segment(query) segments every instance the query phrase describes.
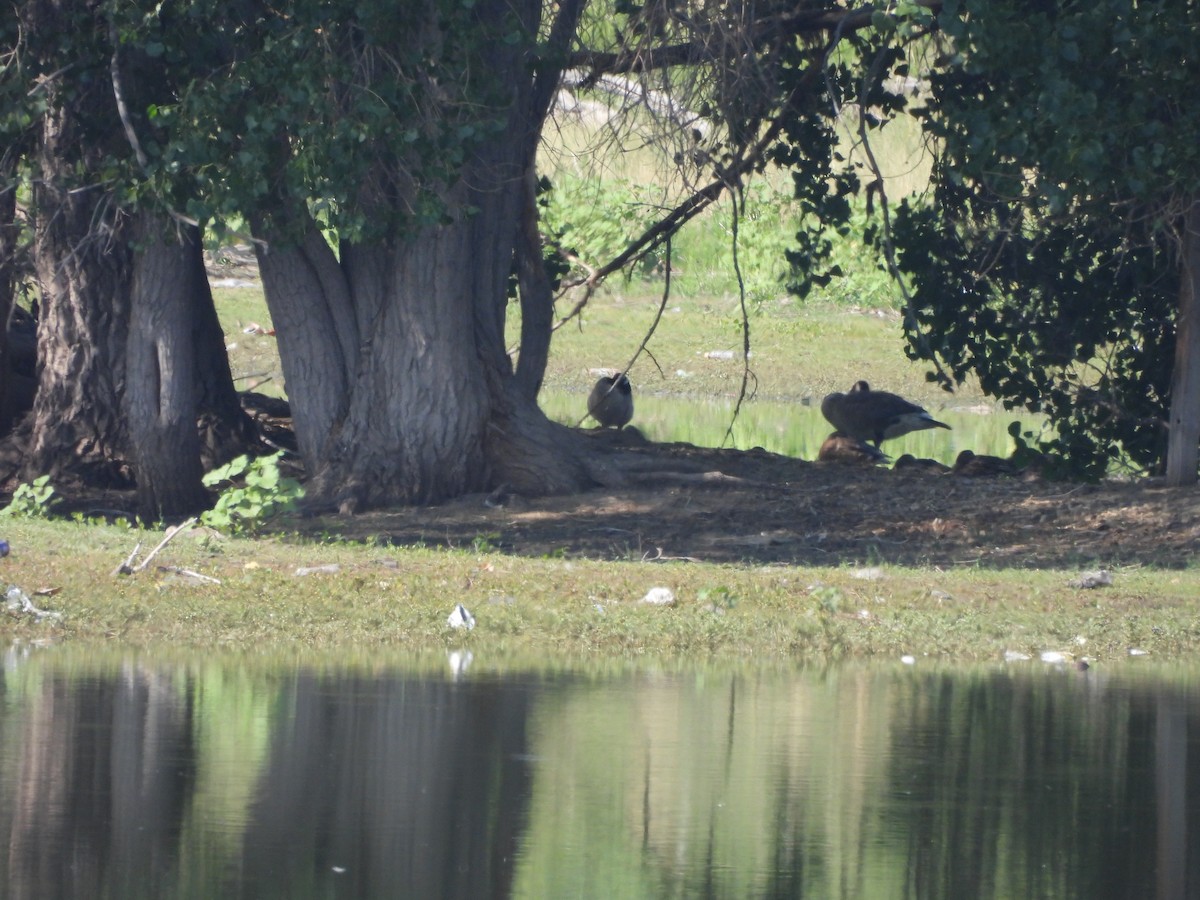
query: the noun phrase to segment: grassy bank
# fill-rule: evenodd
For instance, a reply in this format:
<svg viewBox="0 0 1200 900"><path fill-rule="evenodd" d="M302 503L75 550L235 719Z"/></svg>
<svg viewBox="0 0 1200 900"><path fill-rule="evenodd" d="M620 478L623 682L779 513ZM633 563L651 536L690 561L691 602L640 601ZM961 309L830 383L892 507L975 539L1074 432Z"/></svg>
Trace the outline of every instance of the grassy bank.
<svg viewBox="0 0 1200 900"><path fill-rule="evenodd" d="M1135 569L1120 572L1113 586L1091 590L1069 586L1077 572L728 566L697 563L605 562L521 558L488 551L453 551L225 538L197 529L173 540L143 572L125 576L111 574L140 540L145 550L157 544L161 533L30 520L6 521L2 535L14 548L2 564L5 583L24 589L36 607L56 614L45 618L11 611L4 619L5 640L157 648L226 649L258 654L303 650L363 651L468 649L479 655L639 656L771 660L834 659L867 656L965 661L1000 660L1010 651L1037 657L1047 650L1112 663L1128 659L1131 648L1163 661L1200 650L1200 613L1195 604L1195 572ZM449 628L446 618L460 602L477 618L474 630ZM654 606L640 601L654 587L669 587L676 599L674 606ZM185 568L220 582L201 581L158 566ZM337 570L297 574L298 568L334 566Z"/></svg>

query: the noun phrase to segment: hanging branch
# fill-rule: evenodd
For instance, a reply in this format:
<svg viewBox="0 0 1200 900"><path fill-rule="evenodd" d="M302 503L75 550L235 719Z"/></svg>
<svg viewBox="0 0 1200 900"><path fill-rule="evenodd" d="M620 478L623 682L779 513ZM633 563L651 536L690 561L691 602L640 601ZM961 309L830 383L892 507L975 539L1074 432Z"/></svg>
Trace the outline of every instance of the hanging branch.
<svg viewBox="0 0 1200 900"><path fill-rule="evenodd" d="M923 355L934 367L938 382L947 390L953 390L953 379L944 369L929 344L927 335L918 327L913 298L903 278L897 262L892 233L890 206L882 172L872 147L866 123L867 118L860 103L858 119L858 131L868 166L875 179L873 186L867 190L878 192L881 215L881 234L885 260L889 274L901 292L904 302L906 320L920 347ZM879 77L879 69L883 62L885 47L881 49L864 79L863 95L867 94L865 87Z"/></svg>
<svg viewBox="0 0 1200 900"><path fill-rule="evenodd" d="M653 320L637 349L619 375L626 376L643 352L650 356L659 370L659 375L663 375L662 369L653 355L648 349L648 343L658 327L670 297L671 281L671 243L668 238L665 247L665 258L666 268L662 298ZM590 414L590 410L576 424L576 428L580 427ZM614 379L609 391L613 390L620 377Z"/></svg>
<svg viewBox="0 0 1200 900"><path fill-rule="evenodd" d="M733 438L733 429L744 401L749 398L747 390L752 373L749 365L750 343L750 325L746 303L746 292L738 254L739 240L739 223L741 215L740 207L744 209L744 194L740 189L735 193L731 221L731 242L733 265L739 291L739 299L743 332L743 368L741 385L733 414L721 443L722 447Z"/></svg>

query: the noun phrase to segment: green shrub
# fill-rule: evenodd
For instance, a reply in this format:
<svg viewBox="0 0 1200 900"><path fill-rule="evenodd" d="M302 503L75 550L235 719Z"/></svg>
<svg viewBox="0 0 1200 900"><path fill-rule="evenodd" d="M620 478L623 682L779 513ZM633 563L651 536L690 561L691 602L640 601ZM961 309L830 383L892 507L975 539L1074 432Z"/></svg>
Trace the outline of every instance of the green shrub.
<svg viewBox="0 0 1200 900"><path fill-rule="evenodd" d="M0 511L0 515L27 518L47 518L51 515L52 507L58 500L54 487L50 484L49 475L42 475L31 483L23 483L16 488L9 505Z"/></svg>
<svg viewBox="0 0 1200 900"><path fill-rule="evenodd" d="M229 484L221 493L214 508L201 515L202 523L221 531L238 534L252 534L257 532L271 519L294 510L305 491L296 479L282 476L279 468L282 451L272 455L252 458L244 454L204 476L204 483L210 487Z"/></svg>

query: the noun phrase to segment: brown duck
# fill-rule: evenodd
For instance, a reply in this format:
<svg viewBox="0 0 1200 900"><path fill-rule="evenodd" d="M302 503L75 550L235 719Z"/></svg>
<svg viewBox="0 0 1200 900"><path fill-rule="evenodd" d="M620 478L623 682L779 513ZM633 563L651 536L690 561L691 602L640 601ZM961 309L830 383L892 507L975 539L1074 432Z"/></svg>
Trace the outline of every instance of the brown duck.
<svg viewBox="0 0 1200 900"><path fill-rule="evenodd" d="M857 381L848 393L833 392L825 397L821 405L822 414L839 432L863 441L872 441L877 448L883 440L900 436L915 431L934 428L951 428L936 420L923 408L893 393L871 390L866 381Z"/></svg>
<svg viewBox="0 0 1200 900"><path fill-rule="evenodd" d="M632 389L628 378L623 374L612 376L603 376L597 381L588 398L588 413L603 427L623 428L631 419L633 414Z"/></svg>

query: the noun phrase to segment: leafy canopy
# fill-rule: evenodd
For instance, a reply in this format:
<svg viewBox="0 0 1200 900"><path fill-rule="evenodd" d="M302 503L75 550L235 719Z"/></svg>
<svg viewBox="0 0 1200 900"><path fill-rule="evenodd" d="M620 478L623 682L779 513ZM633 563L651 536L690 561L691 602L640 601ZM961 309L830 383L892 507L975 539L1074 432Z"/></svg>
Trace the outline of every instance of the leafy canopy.
<svg viewBox="0 0 1200 900"><path fill-rule="evenodd" d="M957 382L974 372L984 390L1010 404L1045 411L1057 432L1042 443L1063 455L1078 473L1100 475L1117 456L1151 469L1163 461L1179 275L1172 257L1182 204L1200 182L1200 63L1193 50L1200 31L1200 5L1111 1L1032 4L1007 0L950 0L940 15L941 39L921 117L937 151L930 202L907 204L898 218L895 239L915 297L906 326L913 356L939 360Z"/></svg>

